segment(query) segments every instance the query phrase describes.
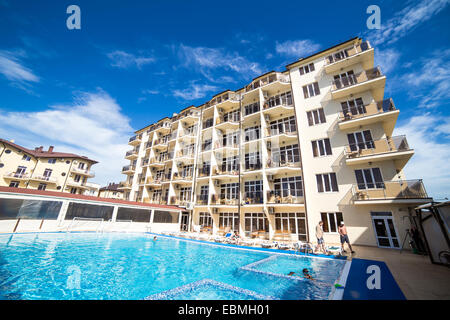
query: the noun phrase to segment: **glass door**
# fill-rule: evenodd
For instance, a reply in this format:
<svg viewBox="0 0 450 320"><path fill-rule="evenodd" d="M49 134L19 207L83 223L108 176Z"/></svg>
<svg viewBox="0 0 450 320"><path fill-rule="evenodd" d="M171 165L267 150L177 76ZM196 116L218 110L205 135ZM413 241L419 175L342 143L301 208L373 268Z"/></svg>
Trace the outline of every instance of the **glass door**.
<svg viewBox="0 0 450 320"><path fill-rule="evenodd" d="M189 213L182 213L181 220L181 231L188 231L189 221Z"/></svg>
<svg viewBox="0 0 450 320"><path fill-rule="evenodd" d="M390 215L389 216L385 215L384 216L379 213L372 212L372 217L376 239L379 247L390 248L400 248L399 243L398 236L391 213L385 213Z"/></svg>

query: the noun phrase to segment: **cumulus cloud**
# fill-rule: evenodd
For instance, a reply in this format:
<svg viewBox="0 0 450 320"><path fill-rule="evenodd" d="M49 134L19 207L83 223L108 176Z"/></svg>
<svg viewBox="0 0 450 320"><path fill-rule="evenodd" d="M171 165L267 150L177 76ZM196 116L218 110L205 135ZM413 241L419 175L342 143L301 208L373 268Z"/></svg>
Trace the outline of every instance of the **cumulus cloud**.
<svg viewBox="0 0 450 320"><path fill-rule="evenodd" d="M29 148L42 145L55 145L55 151L70 152L86 156L100 162L93 167L96 172L96 177L91 181L103 184L108 182L125 180L120 167L128 162L123 157L128 148L127 143L128 139L132 134L133 130L130 125L130 119L123 114L121 108L117 102L105 92L100 91L95 93L83 93L76 97L74 102L64 105L51 106L42 111L32 112L0 112L0 119L1 125L0 135L7 140L13 139L19 144Z"/></svg>
<svg viewBox="0 0 450 320"><path fill-rule="evenodd" d="M134 67L139 69L143 66L150 63L155 62L156 59L153 57L139 56L119 50L117 50L107 54L107 56L111 61L111 66L116 67L122 69L128 69Z"/></svg>
<svg viewBox="0 0 450 320"><path fill-rule="evenodd" d="M198 84L194 82L192 82L188 88L182 89L177 89L173 91L173 95L182 99L187 100L194 100L202 98L204 98L208 93L213 92L218 90L218 87L206 84Z"/></svg>
<svg viewBox="0 0 450 320"><path fill-rule="evenodd" d="M380 66L383 73L387 74L392 71L393 71L399 60L400 56L400 52L394 49L390 48L391 49L380 50L376 49L374 58L376 67L378 65Z"/></svg>
<svg viewBox="0 0 450 320"><path fill-rule="evenodd" d="M290 57L294 57L299 58L307 56L319 50L321 46L310 40L306 39L304 40L290 40L280 43L276 41L276 52L279 54Z"/></svg>
<svg viewBox="0 0 450 320"><path fill-rule="evenodd" d="M445 197L450 197L450 162L447 160L450 159L450 117L438 116L426 113L421 115L412 117L404 124L395 128L395 134L406 134L410 146L415 150L415 154L404 169L407 179L412 179L423 178L425 186L429 195L441 199Z"/></svg>
<svg viewBox="0 0 450 320"><path fill-rule="evenodd" d="M34 82L39 82L40 78L34 74L32 70L24 66L20 58L21 54L3 50L0 50L0 73L9 80L13 82L25 83Z"/></svg>
<svg viewBox="0 0 450 320"><path fill-rule="evenodd" d="M408 34L421 24L427 21L440 12L450 3L450 0L418 0L405 7L405 8L397 13L393 18L389 19L385 22L382 22L380 30L371 30L368 34L368 38L371 42L372 45L391 44L397 41Z"/></svg>

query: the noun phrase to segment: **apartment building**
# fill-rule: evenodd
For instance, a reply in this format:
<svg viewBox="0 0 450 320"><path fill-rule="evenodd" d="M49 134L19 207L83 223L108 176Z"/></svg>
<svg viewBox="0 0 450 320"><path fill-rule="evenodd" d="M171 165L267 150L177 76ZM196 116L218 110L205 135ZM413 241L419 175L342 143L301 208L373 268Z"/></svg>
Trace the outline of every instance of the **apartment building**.
<svg viewBox="0 0 450 320"><path fill-rule="evenodd" d="M124 191L120 189L119 190L120 184L118 183L109 183L108 185L99 189L98 197L114 199L120 199L120 200L124 199L123 195Z"/></svg>
<svg viewBox="0 0 450 320"><path fill-rule="evenodd" d="M369 43L358 37L289 64L283 72L272 71L258 77L245 87L235 91L228 90L218 94L201 106L192 106L140 130L128 142L133 148L124 155L131 162L121 170L128 178L120 185L128 200L176 205L186 208L182 218L182 228L188 230L194 226L211 227L215 234L226 229L237 230L242 236L272 239L287 239L316 242L315 227L321 219L324 223L325 243L340 243L336 227L344 220L351 240L355 244L400 248L406 229L410 229L410 221L413 207L430 200L420 179L407 180L402 170L414 153L404 136L394 136L394 129L399 113L392 99L384 96L385 78L380 68L374 65L374 50Z"/></svg>
<svg viewBox="0 0 450 320"><path fill-rule="evenodd" d="M43 150L43 147L38 147L33 150L20 146L11 141L0 139L0 186L7 186L11 187L63 192L75 194L86 194L96 190L97 186L89 183L88 179L94 177L95 173L90 168L98 162L85 157L70 153L55 152L54 147L50 146L47 150Z"/></svg>

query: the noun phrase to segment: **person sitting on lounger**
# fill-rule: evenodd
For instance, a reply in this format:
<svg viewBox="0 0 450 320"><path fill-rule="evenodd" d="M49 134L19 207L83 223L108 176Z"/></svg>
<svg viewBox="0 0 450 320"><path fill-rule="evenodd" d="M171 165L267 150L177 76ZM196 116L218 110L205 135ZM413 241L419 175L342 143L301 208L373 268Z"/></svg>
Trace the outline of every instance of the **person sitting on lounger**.
<svg viewBox="0 0 450 320"><path fill-rule="evenodd" d="M240 237L239 233L236 231L234 231L234 234L232 236L233 239L239 239Z"/></svg>

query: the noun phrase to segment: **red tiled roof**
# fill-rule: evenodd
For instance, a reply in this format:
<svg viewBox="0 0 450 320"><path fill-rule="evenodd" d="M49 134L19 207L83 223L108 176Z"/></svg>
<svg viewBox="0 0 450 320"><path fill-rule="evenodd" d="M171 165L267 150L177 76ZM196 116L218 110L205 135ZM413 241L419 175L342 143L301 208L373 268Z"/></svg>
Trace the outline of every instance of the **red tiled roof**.
<svg viewBox="0 0 450 320"><path fill-rule="evenodd" d="M100 188L99 191L105 191L107 190L112 191L123 192L123 190L119 190L118 187L121 185L117 183L112 183L107 186Z"/></svg>
<svg viewBox="0 0 450 320"><path fill-rule="evenodd" d="M0 138L0 142L1 142L16 148L35 157L40 158L75 158L85 160L94 163L98 163L97 161L90 159L86 157L71 153L53 152L44 151L27 149L27 148L21 146L4 139Z"/></svg>
<svg viewBox="0 0 450 320"><path fill-rule="evenodd" d="M115 204L131 205L157 209L162 209L183 210L182 208L175 206L158 204L154 204L146 203L115 199L103 198L98 197L94 196L90 196L75 194L51 191L45 191L34 189L14 188L10 187L6 187L0 186L0 192L10 193L23 194L54 197L70 199L82 200L86 200L100 202Z"/></svg>

